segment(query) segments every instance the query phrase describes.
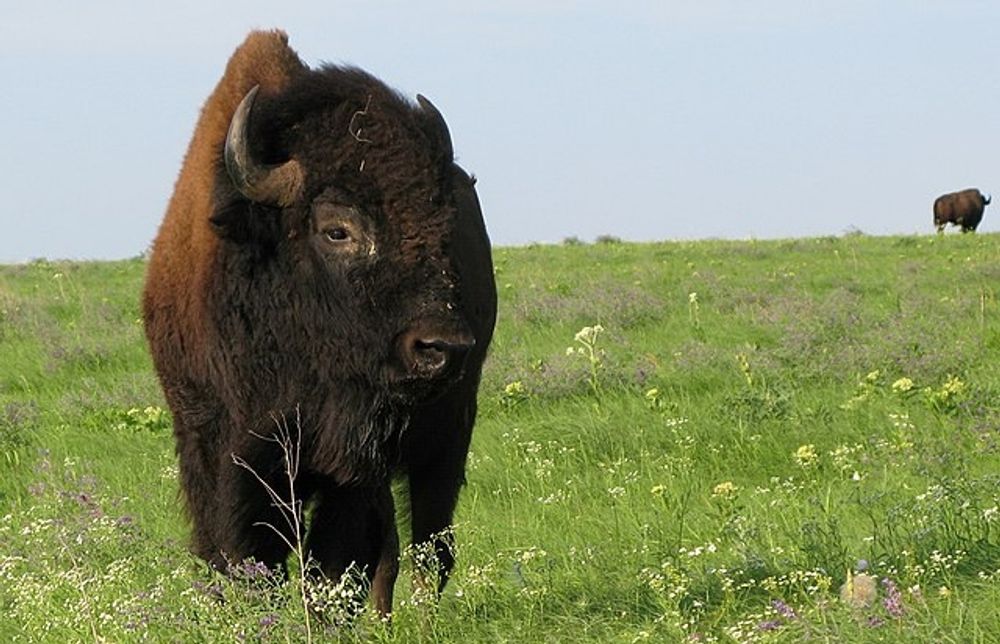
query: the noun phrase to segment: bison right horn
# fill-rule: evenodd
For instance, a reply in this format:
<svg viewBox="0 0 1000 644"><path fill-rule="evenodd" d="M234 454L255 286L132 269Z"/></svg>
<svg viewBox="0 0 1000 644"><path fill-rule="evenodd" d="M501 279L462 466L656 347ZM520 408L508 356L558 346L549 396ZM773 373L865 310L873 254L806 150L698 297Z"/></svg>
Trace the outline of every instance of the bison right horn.
<svg viewBox="0 0 1000 644"><path fill-rule="evenodd" d="M452 159L454 155L453 146L449 129L442 115L429 99L420 94L417 94L417 100L419 105L422 109L431 119L444 148L445 154L448 159Z"/></svg>
<svg viewBox="0 0 1000 644"><path fill-rule="evenodd" d="M302 192L304 177L301 165L293 159L281 164L272 166L259 164L254 161L251 154L248 131L249 118L260 85L253 87L241 101L231 120L226 137L224 157L227 171L231 180L238 191L252 201L286 207L298 199Z"/></svg>

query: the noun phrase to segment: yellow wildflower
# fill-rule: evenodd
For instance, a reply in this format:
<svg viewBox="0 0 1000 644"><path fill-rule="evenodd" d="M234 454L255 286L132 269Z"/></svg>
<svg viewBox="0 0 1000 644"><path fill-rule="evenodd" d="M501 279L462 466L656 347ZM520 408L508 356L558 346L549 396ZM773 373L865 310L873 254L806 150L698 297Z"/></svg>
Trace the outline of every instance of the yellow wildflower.
<svg viewBox="0 0 1000 644"><path fill-rule="evenodd" d="M914 386L914 382L909 377L904 377L895 381L891 386L892 390L899 393L904 393L908 392L912 390Z"/></svg>
<svg viewBox="0 0 1000 644"><path fill-rule="evenodd" d="M806 444L800 446L793 455L798 464L803 467L810 467L816 464L819 457L813 444Z"/></svg>
<svg viewBox="0 0 1000 644"><path fill-rule="evenodd" d="M739 489L732 481L725 481L716 485L713 489L712 496L718 498L731 499L735 497Z"/></svg>

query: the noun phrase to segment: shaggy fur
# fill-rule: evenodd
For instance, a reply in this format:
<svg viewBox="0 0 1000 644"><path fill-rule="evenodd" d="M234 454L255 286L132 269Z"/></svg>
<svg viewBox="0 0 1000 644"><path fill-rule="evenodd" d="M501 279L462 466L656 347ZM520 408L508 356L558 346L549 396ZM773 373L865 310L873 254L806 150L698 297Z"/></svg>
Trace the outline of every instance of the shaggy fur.
<svg viewBox="0 0 1000 644"><path fill-rule="evenodd" d="M253 32L231 57L224 75L203 109L150 258L143 303L145 327L154 363L173 416L183 492L193 525L193 552L219 568L248 557L282 567L289 549L263 522L286 527L257 480L232 462L236 454L287 498L282 453L264 437L276 434L276 419L300 419L302 464L294 492L314 505L305 545L327 575L338 578L352 563L367 571L377 609L389 612L399 550L389 478L401 474L408 482L413 541L435 540L442 587L454 560L445 540L433 537L451 524L476 412L476 394L497 311L489 243L472 180L452 162L449 136L442 122L361 70L331 66L310 70L288 46L284 32ZM305 171L300 198L284 207L250 201L234 187L222 158L227 131L237 104L255 85L260 87L248 126L254 158L267 165L295 159ZM407 334L434 338L469 337L475 341L461 368L424 374L401 347ZM347 229L349 242L332 243L325 233Z"/></svg>
<svg viewBox="0 0 1000 644"><path fill-rule="evenodd" d="M942 232L945 226L950 223L961 227L963 232L974 232L982 219L985 206L990 203L990 198L983 196L978 189L967 189L958 192L942 195L935 200L933 208L934 216L934 223L938 232Z"/></svg>

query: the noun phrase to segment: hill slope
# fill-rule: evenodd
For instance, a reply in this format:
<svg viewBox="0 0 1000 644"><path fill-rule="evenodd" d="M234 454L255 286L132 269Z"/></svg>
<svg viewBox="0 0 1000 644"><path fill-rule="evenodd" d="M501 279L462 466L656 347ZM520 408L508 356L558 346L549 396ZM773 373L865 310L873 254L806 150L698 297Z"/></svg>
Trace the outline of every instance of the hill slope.
<svg viewBox="0 0 1000 644"><path fill-rule="evenodd" d="M251 571L225 581L204 571L187 555L168 417L147 356L137 312L144 262L49 263L0 268L0 638L26 641L284 639L305 641L321 634L375 641L801 641L1000 641L995 607L1000 599L1000 313L1000 235L951 235L942 237L848 237L777 241L570 245L496 249L501 317L481 392L481 411L455 531L460 563L437 609L402 575L392 627L366 615L343 627L354 595L331 584L302 593Z"/></svg>

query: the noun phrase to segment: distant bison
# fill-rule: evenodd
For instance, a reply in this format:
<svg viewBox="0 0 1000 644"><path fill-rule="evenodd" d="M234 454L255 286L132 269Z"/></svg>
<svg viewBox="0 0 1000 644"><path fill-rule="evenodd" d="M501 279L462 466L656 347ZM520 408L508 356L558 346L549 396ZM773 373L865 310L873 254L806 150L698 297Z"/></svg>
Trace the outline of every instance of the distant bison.
<svg viewBox="0 0 1000 644"><path fill-rule="evenodd" d="M223 76L204 106L151 254L143 300L145 329L158 376L173 416L182 487L193 526L193 551L218 569L251 557L270 566L283 567L293 541L303 536L307 551L326 575L336 578L353 566L366 573L377 610L390 612L399 551L390 481L397 474L407 480L413 542L430 544L437 552L440 591L454 562L448 537L476 414L476 395L497 312L490 246L472 179L454 163L450 135L441 114L421 95L413 104L362 70L335 66L308 68L288 45L284 32L253 32L231 57ZM307 534L294 535L261 484L238 459L284 499L296 498L313 505ZM285 425L301 460L290 485L284 455L274 438Z"/></svg>
<svg viewBox="0 0 1000 644"><path fill-rule="evenodd" d="M990 196L985 196L977 189L967 189L958 192L942 195L935 200L933 209L934 215L934 223L938 232L942 232L946 224L953 224L961 227L963 232L975 231L982 219L985 206L990 203Z"/></svg>

